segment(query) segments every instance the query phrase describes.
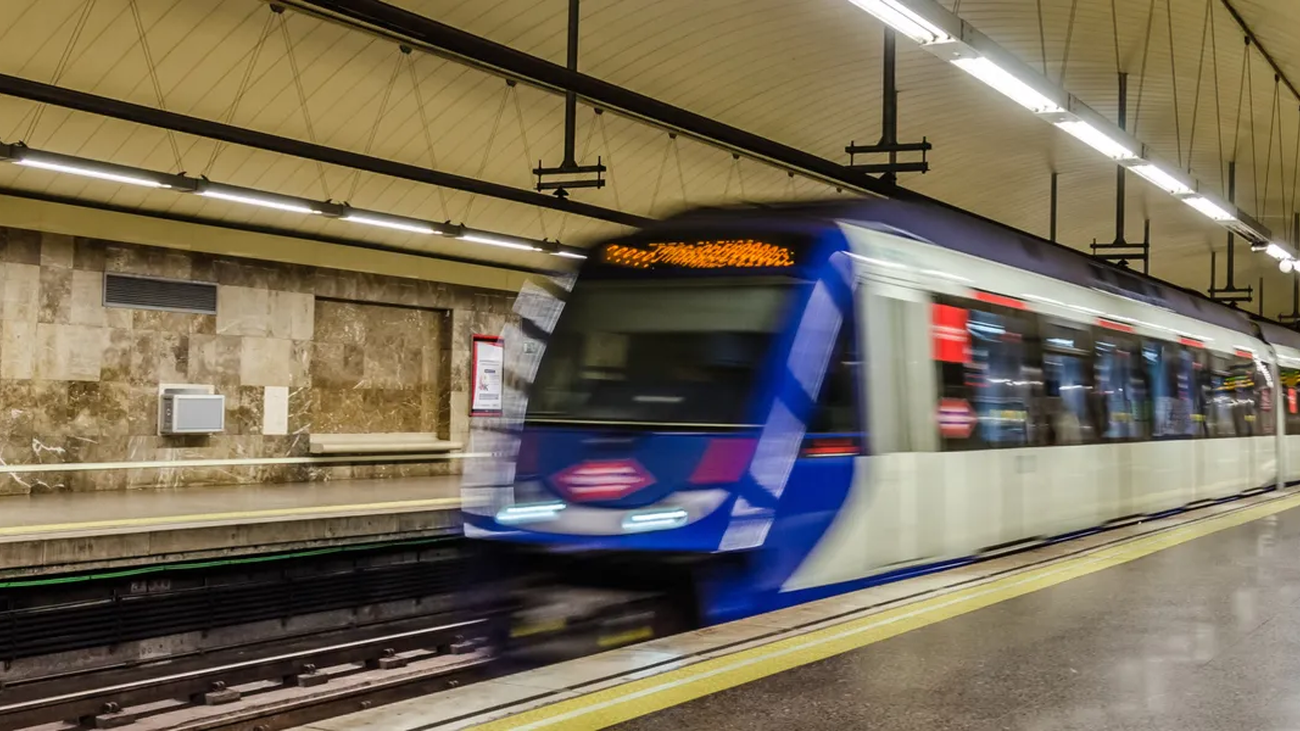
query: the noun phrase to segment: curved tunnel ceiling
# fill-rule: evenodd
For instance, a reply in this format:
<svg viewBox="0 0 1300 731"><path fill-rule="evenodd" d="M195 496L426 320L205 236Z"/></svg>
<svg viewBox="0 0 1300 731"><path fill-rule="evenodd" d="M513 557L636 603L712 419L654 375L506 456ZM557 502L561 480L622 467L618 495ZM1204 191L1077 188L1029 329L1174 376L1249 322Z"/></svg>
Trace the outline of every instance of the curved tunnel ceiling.
<svg viewBox="0 0 1300 731"><path fill-rule="evenodd" d="M392 42L291 10L278 17L260 0L10 0L8 28L0 32L0 72L139 103L169 110L529 189L536 163L558 164L562 150L563 98L420 52L405 57ZM944 0L944 5L1111 119L1116 115L1116 68L1130 73L1130 131L1220 193L1228 158L1238 161L1238 204L1278 232L1284 230L1294 207L1300 103L1281 84L1275 101L1272 69L1247 46L1222 0L1120 0L1110 1L1042 0L1041 29L1037 4L1012 0ZM582 1L581 71L831 160L846 162L845 144L874 142L880 134L882 26L846 0L718 0ZM931 172L901 177L906 187L1039 235L1047 234L1050 174L1060 173L1060 241L1079 247L1114 238L1114 168L1093 152L905 40L898 43L899 137L906 141L929 139ZM235 146L216 147L211 141L57 108L0 96L0 138L63 152L314 198L330 198L388 212L579 244L617 228L608 223ZM580 163L601 158L611 168L606 189L573 191L574 199L641 215L659 216L685 205L734 200L837 195L833 187L627 119L579 106L577 139ZM555 62L564 62L567 3L562 0L393 0L393 4ZM1139 241L1144 217L1152 220L1152 274L1202 291L1209 283L1208 251L1224 246L1225 234L1173 199L1130 176L1126 238ZM0 166L0 186L182 214L340 235L337 221L240 207L214 201ZM1286 0L1231 0L1285 73L1300 73L1300 53L1286 28L1300 28L1300 5ZM466 250L464 242L379 231L365 234L376 241L524 266L540 266L537 253ZM1261 256L1238 251L1238 286L1266 277L1270 315L1290 307L1289 281ZM155 75L140 46L142 26Z"/></svg>

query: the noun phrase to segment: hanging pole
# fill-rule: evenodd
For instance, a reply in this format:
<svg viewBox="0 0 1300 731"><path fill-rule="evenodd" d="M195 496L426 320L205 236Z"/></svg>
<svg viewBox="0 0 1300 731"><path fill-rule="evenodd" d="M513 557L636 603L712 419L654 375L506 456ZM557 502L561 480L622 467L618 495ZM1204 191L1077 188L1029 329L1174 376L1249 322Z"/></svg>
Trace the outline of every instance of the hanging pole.
<svg viewBox="0 0 1300 731"><path fill-rule="evenodd" d="M1054 171L1051 173L1050 186L1050 203L1049 240L1053 242L1057 242L1058 219L1058 207L1059 203L1058 192L1058 183L1059 173Z"/></svg>
<svg viewBox="0 0 1300 731"><path fill-rule="evenodd" d="M1264 278L1261 276L1258 283L1258 314L1261 318L1264 317Z"/></svg>
<svg viewBox="0 0 1300 731"><path fill-rule="evenodd" d="M1231 290L1235 288L1234 276L1235 266L1235 235L1229 230L1227 237L1226 290ZM1235 160L1228 163L1228 200L1230 204L1236 204L1236 188L1235 175L1236 165Z"/></svg>
<svg viewBox="0 0 1300 731"><path fill-rule="evenodd" d="M1115 244L1125 244L1126 175L1127 169L1123 166L1116 165L1116 225ZM1127 131L1127 73L1121 72L1118 76L1118 124L1121 130Z"/></svg>
<svg viewBox="0 0 1300 731"><path fill-rule="evenodd" d="M897 143L897 99L896 76L896 33L892 28L884 27L884 54L882 66L883 99L882 108L882 129L881 146L889 150L889 169L882 177L887 183L896 184L897 175L894 169L897 163L897 152L895 148Z"/></svg>
<svg viewBox="0 0 1300 731"><path fill-rule="evenodd" d="M1151 242L1150 232L1151 226L1151 219L1144 219L1143 240L1142 246L1144 253L1142 260L1144 274L1149 274L1150 254L1149 254Z"/></svg>
<svg viewBox="0 0 1300 731"><path fill-rule="evenodd" d="M577 94L572 90L567 90L565 96L564 155L562 166L567 168L576 167L576 126ZM567 69L572 72L578 72L578 54L580 7L580 0L569 0L567 52Z"/></svg>

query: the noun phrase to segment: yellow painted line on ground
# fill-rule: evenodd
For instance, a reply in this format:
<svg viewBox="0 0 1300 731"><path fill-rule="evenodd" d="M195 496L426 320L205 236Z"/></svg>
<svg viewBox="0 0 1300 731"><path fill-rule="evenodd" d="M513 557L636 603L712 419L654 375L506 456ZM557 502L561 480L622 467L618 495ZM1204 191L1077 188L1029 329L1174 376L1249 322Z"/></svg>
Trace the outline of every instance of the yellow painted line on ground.
<svg viewBox="0 0 1300 731"><path fill-rule="evenodd" d="M0 536L20 536L124 528L159 526L288 517L302 517L326 514L367 513L400 511L404 512L420 509L457 509L461 503L458 497L352 504L323 505L247 511L140 517L41 525L0 527Z"/></svg>
<svg viewBox="0 0 1300 731"><path fill-rule="evenodd" d="M917 629L1150 555L1188 541L1300 506L1300 495L1294 495L1093 551L967 588L736 653L702 661L688 666L476 726L484 731L562 728L566 731L605 728L737 686L853 650Z"/></svg>

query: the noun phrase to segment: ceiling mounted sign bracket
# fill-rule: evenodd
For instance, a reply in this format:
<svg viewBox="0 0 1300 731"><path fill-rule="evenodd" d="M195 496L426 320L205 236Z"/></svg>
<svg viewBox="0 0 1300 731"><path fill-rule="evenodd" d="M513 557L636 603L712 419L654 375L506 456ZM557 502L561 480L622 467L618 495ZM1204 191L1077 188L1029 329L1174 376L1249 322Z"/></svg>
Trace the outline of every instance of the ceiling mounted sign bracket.
<svg viewBox="0 0 1300 731"><path fill-rule="evenodd" d="M563 160L559 166L551 167L543 166L540 160L533 172L537 176L536 191L553 191L554 195L561 198L568 197L570 189L583 188L603 188L606 183L604 176L606 168L599 156L596 164L580 165L576 159L576 131L577 93L571 89L565 92L565 115ZM569 0L567 50L567 70L576 73L578 68L579 24L580 16L580 0ZM600 114L601 110L597 108L596 113Z"/></svg>
<svg viewBox="0 0 1300 731"><path fill-rule="evenodd" d="M844 150L850 157L849 170L880 176L881 181L896 186L898 173L924 173L929 170L928 153L933 147L924 136L920 142L899 143L898 138L898 94L896 84L896 34L892 28L886 27L884 31L884 49L882 63L882 75L883 91L881 133L880 141L873 145L857 145L853 140ZM857 163L857 155L864 155L875 162ZM900 160L900 154L913 156L920 153L920 159Z"/></svg>

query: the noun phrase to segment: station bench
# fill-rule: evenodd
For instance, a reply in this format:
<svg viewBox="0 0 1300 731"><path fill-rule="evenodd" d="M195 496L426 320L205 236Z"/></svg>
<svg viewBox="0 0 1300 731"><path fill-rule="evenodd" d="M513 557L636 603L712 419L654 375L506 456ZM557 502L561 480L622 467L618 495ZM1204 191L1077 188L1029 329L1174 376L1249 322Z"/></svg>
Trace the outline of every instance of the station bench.
<svg viewBox="0 0 1300 731"><path fill-rule="evenodd" d="M311 454L323 456L332 455L432 454L444 454L461 451L462 443L439 439L437 435L432 433L369 433L367 434L310 434L309 449Z"/></svg>

